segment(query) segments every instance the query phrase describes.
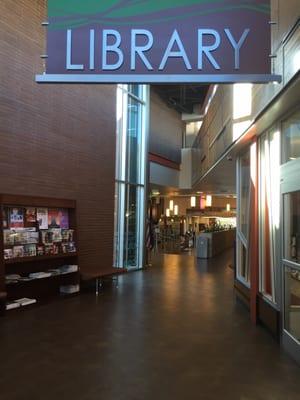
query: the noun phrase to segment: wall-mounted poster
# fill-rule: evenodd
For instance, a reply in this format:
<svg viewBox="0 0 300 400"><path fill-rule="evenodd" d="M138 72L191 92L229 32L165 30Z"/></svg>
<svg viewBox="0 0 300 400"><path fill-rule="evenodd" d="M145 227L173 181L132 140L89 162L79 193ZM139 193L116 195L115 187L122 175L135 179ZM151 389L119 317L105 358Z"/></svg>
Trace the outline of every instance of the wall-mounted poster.
<svg viewBox="0 0 300 400"><path fill-rule="evenodd" d="M48 209L46 208L38 208L37 211L37 220L39 224L39 229L48 229Z"/></svg>
<svg viewBox="0 0 300 400"><path fill-rule="evenodd" d="M60 211L57 209L49 209L48 212L48 227L51 228L60 228Z"/></svg>
<svg viewBox="0 0 300 400"><path fill-rule="evenodd" d="M24 213L22 208L13 208L11 209L10 210L10 228L23 228L24 226Z"/></svg>
<svg viewBox="0 0 300 400"><path fill-rule="evenodd" d="M60 228L65 229L69 229L69 216L68 211L67 209L63 209L59 211L60 215Z"/></svg>
<svg viewBox="0 0 300 400"><path fill-rule="evenodd" d="M31 222L29 223L36 222L36 209L31 207L30 208L26 208L26 222Z"/></svg>

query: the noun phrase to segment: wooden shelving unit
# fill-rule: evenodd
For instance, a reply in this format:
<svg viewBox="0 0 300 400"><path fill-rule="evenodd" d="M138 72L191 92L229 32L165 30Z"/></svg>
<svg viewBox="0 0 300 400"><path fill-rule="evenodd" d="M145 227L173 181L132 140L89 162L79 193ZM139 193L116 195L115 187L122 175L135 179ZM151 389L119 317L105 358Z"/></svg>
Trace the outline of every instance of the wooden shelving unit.
<svg viewBox="0 0 300 400"><path fill-rule="evenodd" d="M71 252L73 253L68 253L53 255L36 256L30 257L15 258L13 259L4 260L4 265L11 264L24 263L41 261L48 260L61 259L72 258L77 256L77 252Z"/></svg>
<svg viewBox="0 0 300 400"><path fill-rule="evenodd" d="M4 312L6 302L13 301L20 298L26 297L36 299L38 303L47 301L52 298L60 296L60 287L63 285L76 285L80 283L80 273L79 271L58 275L51 275L50 277L25 281L19 281L15 283L6 283L5 275L17 274L26 277L31 273L42 272L46 272L50 269L56 269L65 265L78 265L78 241L76 219L76 202L72 200L12 195L0 195L0 226L3 227L3 217L7 211L13 208L40 208L55 209L67 211L69 224L69 230L73 231L73 241L76 247L76 251L56 254L48 254L15 258L4 259L4 248L9 248L14 246L4 246L3 228L0 231L0 258L0 314ZM42 245L41 235L38 222L31 224L39 234L39 241L38 245Z"/></svg>

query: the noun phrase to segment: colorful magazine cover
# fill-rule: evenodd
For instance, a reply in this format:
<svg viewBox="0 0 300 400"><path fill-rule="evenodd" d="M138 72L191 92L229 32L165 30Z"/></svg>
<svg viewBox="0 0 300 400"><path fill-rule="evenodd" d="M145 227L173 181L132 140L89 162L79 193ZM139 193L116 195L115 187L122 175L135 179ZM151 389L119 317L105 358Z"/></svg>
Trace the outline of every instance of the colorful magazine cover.
<svg viewBox="0 0 300 400"><path fill-rule="evenodd" d="M22 244L23 244L23 243L25 239L25 233L22 231L16 231L14 232L13 233L14 239L14 243L15 245Z"/></svg>
<svg viewBox="0 0 300 400"><path fill-rule="evenodd" d="M2 213L3 215L2 214L3 222L3 227L4 229L8 228L8 222L7 213L7 209L3 209Z"/></svg>
<svg viewBox="0 0 300 400"><path fill-rule="evenodd" d="M39 232L28 232L28 243L33 244L38 244L39 242Z"/></svg>
<svg viewBox="0 0 300 400"><path fill-rule="evenodd" d="M68 245L68 252L76 252L76 247L74 242L69 242Z"/></svg>
<svg viewBox="0 0 300 400"><path fill-rule="evenodd" d="M24 246L24 257L32 257L37 255L36 250L36 245L34 244L28 244Z"/></svg>
<svg viewBox="0 0 300 400"><path fill-rule="evenodd" d="M73 241L74 235L74 230L70 229L64 229L66 230L62 230L62 240L65 241Z"/></svg>
<svg viewBox="0 0 300 400"><path fill-rule="evenodd" d="M43 256L44 254L44 246L37 246L37 255L39 256Z"/></svg>
<svg viewBox="0 0 300 400"><path fill-rule="evenodd" d="M11 249L4 249L4 259L7 259L5 260L13 258L13 250Z"/></svg>
<svg viewBox="0 0 300 400"><path fill-rule="evenodd" d="M43 244L52 244L53 242L53 232L49 230L45 230L41 232L41 240Z"/></svg>
<svg viewBox="0 0 300 400"><path fill-rule="evenodd" d="M47 244L46 246L45 244L44 250L44 254L47 255L53 255L54 253L54 249L53 244Z"/></svg>
<svg viewBox="0 0 300 400"><path fill-rule="evenodd" d="M13 208L11 209L10 210L10 228L23 228L24 226L24 213L22 208Z"/></svg>
<svg viewBox="0 0 300 400"><path fill-rule="evenodd" d="M13 257L16 258L24 257L24 246L14 246L13 249Z"/></svg>
<svg viewBox="0 0 300 400"><path fill-rule="evenodd" d="M59 247L59 245L54 243L53 246L53 254L59 254L60 245Z"/></svg>
<svg viewBox="0 0 300 400"><path fill-rule="evenodd" d="M8 229L5 229L3 232L4 247L5 246L7 246L14 245L15 241L15 233L12 231Z"/></svg>
<svg viewBox="0 0 300 400"><path fill-rule="evenodd" d="M48 227L51 228L60 228L60 213L58 209L49 209L48 212Z"/></svg>
<svg viewBox="0 0 300 400"><path fill-rule="evenodd" d="M62 240L62 230L59 228L51 228L53 229L49 230L52 234L52 241L55 242L61 242Z"/></svg>
<svg viewBox="0 0 300 400"><path fill-rule="evenodd" d="M31 207L30 208L26 208L26 222L33 223L31 222L36 222L36 209Z"/></svg>
<svg viewBox="0 0 300 400"><path fill-rule="evenodd" d="M62 253L69 253L76 252L76 246L74 242L68 242L66 243L62 243L61 249L62 247Z"/></svg>
<svg viewBox="0 0 300 400"><path fill-rule="evenodd" d="M69 229L69 214L67 209L62 209L59 211L60 217L60 227L63 229Z"/></svg>
<svg viewBox="0 0 300 400"><path fill-rule="evenodd" d="M48 209L46 208L38 208L37 211L37 220L39 224L39 229L48 229Z"/></svg>

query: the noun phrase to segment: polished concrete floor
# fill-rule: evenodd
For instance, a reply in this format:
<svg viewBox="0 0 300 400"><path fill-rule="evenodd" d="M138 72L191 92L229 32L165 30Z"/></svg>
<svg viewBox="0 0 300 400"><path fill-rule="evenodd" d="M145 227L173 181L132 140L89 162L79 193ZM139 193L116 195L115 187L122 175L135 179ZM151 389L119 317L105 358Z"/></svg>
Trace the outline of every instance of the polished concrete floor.
<svg viewBox="0 0 300 400"><path fill-rule="evenodd" d="M241 304L236 304L233 291L233 272L228 266L232 256L229 252L211 262L196 262L192 256L165 255L157 257L153 266L144 271L130 273L120 278L118 288L114 285L105 287L98 299L93 293L12 314L0 320L0 400L7 400L99 400L187 400L191 399L216 400L222 399L239 400L300 400L300 368L280 350L279 346L263 328L251 326L248 315Z"/></svg>

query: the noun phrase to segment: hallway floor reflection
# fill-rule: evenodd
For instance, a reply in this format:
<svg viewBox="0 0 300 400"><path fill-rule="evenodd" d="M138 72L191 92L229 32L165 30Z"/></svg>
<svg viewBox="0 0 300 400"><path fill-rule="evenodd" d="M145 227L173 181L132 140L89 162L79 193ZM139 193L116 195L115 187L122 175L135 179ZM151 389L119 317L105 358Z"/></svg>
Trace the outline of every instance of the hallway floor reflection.
<svg viewBox="0 0 300 400"><path fill-rule="evenodd" d="M119 278L119 284L106 287L98 298L90 293L9 316L0 320L0 350L1 354L0 373L1 400L69 399L92 400L159 400L192 399L214 400L219 399L242 400L299 400L299 385L300 369L289 357L282 353L278 345L263 328L251 326L247 312L242 305L236 303L233 288L233 270L227 266L233 261L231 251L214 260L196 262L194 257L186 255L157 255L153 261L153 266L144 271L129 273Z"/></svg>

